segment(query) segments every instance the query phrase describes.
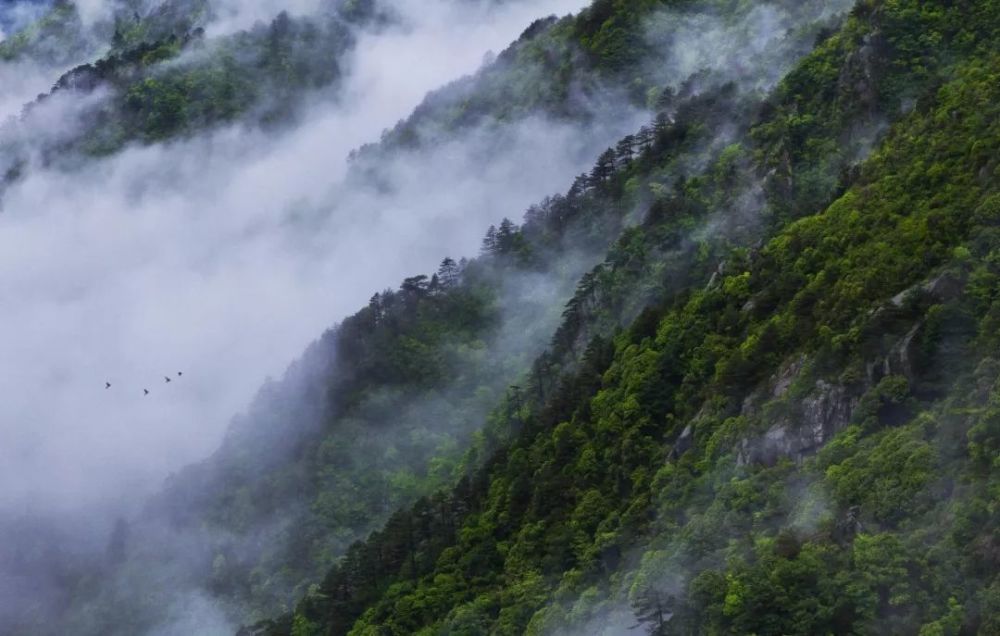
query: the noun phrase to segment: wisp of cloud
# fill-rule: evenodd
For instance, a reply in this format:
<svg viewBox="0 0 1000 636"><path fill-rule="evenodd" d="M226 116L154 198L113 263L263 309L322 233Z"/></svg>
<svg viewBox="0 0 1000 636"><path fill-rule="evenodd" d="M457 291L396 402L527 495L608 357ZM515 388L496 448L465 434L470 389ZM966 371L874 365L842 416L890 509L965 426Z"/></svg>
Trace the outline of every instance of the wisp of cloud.
<svg viewBox="0 0 1000 636"><path fill-rule="evenodd" d="M318 96L299 126L277 135L235 127L173 144L136 147L73 172L36 168L7 193L0 221L0 298L7 327L1 336L0 394L7 397L0 424L0 509L10 512L125 504L156 487L167 473L212 451L232 415L244 407L266 376L278 374L321 331L403 276L430 269L446 254L472 254L484 226L561 187L596 148L566 129L529 122L511 133L509 146L487 166L468 165L476 137L429 151L417 165L392 165L398 187L390 194L346 190L342 185L348 152L407 114L426 91L476 68L487 50L503 47L541 11L563 13L581 7L582 0L553 0L542 4L503 3L496 7L406 0L395 3L405 26L362 36L350 65L345 94L338 102Z"/></svg>

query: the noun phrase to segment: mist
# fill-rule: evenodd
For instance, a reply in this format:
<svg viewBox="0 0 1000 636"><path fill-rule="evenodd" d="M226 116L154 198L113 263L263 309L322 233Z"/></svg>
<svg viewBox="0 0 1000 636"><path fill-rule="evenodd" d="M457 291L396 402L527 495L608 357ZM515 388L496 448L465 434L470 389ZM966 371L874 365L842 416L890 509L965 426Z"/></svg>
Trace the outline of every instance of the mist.
<svg viewBox="0 0 1000 636"><path fill-rule="evenodd" d="M573 126L535 119L489 131L475 130L418 154L402 154L383 164L378 187L349 176L347 156L413 110L427 91L478 69L487 52L507 46L541 11L562 14L583 6L581 0L488 5L401 1L393 4L400 24L361 35L345 69L344 87L311 95L296 126L275 133L239 124L173 143L129 147L111 158L49 166L35 154L23 178L5 190L0 223L0 297L8 327L1 339L0 394L6 396L0 428L0 523L15 541L0 557L0 626L15 624L25 607L61 608L66 599L59 573L103 561L112 518L133 515L170 473L215 451L234 414L241 412L268 377L277 377L324 330L365 303L373 291L395 286L402 277L434 269L444 255L475 255L484 227L560 189L606 145L632 127L634 112L624 112L590 135ZM29 149L74 132L90 105L107 98L99 91L85 97L61 92L33 107L31 125L17 134ZM232 633L231 617L195 587L177 591L156 633ZM20 76L19 93L8 93L0 104L11 116L53 81L52 68L2 65L0 71ZM188 546L166 536L181 559L148 580L181 581L199 570L202 545ZM257 19L269 9L244 5ZM25 559L16 553L30 543L33 557Z"/></svg>
<svg viewBox="0 0 1000 636"><path fill-rule="evenodd" d="M79 521L82 552L103 550L112 516L133 513L169 474L217 449L233 415L245 410L266 378L279 376L322 331L365 304L374 291L396 286L403 277L434 270L443 256L475 256L484 228L505 216L514 218L544 196L564 190L601 150L645 122L649 115L626 106L602 111L586 127L537 117L490 128L474 128L434 146L387 157L378 167L377 185L350 172L347 155L410 113L428 91L478 69L488 52L503 48L537 17L579 10L585 0L489 3L397 0L391 4L400 24L362 33L345 68L344 86L311 94L295 127L274 132L238 124L172 143L129 147L115 156L67 170L35 161L22 179L5 192L0 224L0 297L8 327L0 337L0 394L6 397L0 424L0 518L23 516ZM650 24L650 39L676 66L665 65L659 77L669 86L704 68L728 72L739 46L717 47L731 32L716 24L669 21ZM182 590L159 633L230 633L227 615L195 588ZM319 9L318 1L283 2L215 2L208 36L228 34L270 18L281 9L303 16ZM45 130L30 130L26 138L72 132L86 103L72 95L57 95L35 110ZM24 84L14 96L0 98L0 116L18 113L20 104L59 75L19 66L14 72ZM790 24L785 17L761 10L746 27L761 54ZM107 4L89 1L81 12L87 22L107 14ZM691 49L691 36L666 42L664 30L712 36ZM537 296L548 281L532 280L512 295ZM0 598L17 580L0 574ZM777 75L747 85L757 91L771 86ZM547 322L533 336L545 338ZM198 547L188 554L199 563Z"/></svg>
<svg viewBox="0 0 1000 636"><path fill-rule="evenodd" d="M169 472L213 450L231 416L243 408L266 377L276 375L322 330L362 304L372 291L394 285L403 276L433 268L442 256L473 254L484 226L560 187L599 146L570 130L530 121L510 132L503 151L485 167L469 161L477 146L475 135L428 152L417 165L396 164L389 169L397 186L391 194L344 187L347 153L408 113L429 89L476 69L486 51L507 45L543 8L514 2L495 9L434 3L399 2L404 27L362 35L350 64L344 95L338 103L318 96L297 128L276 136L236 126L191 141L132 148L109 160L91 163L74 173L37 168L7 193L0 224L0 302L7 308L0 390L7 399L0 427L0 510L17 511L123 506L155 488ZM564 13L583 4L561 0L545 3L548 12ZM420 50L420 69L402 62Z"/></svg>
<svg viewBox="0 0 1000 636"><path fill-rule="evenodd" d="M9 35L15 33L39 17L48 6L49 2L29 0L25 2L11 3L6 3L0 7L0 42L6 40Z"/></svg>
<svg viewBox="0 0 1000 636"><path fill-rule="evenodd" d="M734 18L671 10L659 11L646 24L647 44L662 54L649 73L663 85L695 93L732 81L742 95L765 97L800 58L813 48L818 27L836 24L853 2L841 1L828 3L804 3L795 15L762 2ZM728 554L721 548L700 556L690 534L696 534L702 515L691 514L678 528L675 518L653 521L653 525L663 524L622 555L623 566L605 579L576 596L560 590L543 610L535 614L532 625L549 636L633 636L686 630L683 619L670 623L673 611L684 608L691 582L699 573L722 567ZM677 259L664 252L658 259L679 270L687 268L692 256L682 254L696 243L709 242L750 246L757 237L767 207L760 176L747 165L740 167L742 185L738 193L728 197L724 206L712 210L683 243ZM781 518L799 537L812 533L833 514L827 497L812 478L788 477ZM711 143L679 164L673 173L660 175L662 187L673 178L704 173L724 146L745 141L734 124L733 128L719 127ZM749 473L750 469L727 457L713 466L705 481L697 484L707 502L724 492L726 482ZM865 160L886 126L880 121L852 136L851 162ZM629 300L638 304L624 316L623 326L628 325L649 300L634 292ZM661 627L650 614L663 611ZM665 459L666 465L679 461L672 454ZM703 429L710 431L722 422L711 422ZM698 429L697 415L693 424Z"/></svg>

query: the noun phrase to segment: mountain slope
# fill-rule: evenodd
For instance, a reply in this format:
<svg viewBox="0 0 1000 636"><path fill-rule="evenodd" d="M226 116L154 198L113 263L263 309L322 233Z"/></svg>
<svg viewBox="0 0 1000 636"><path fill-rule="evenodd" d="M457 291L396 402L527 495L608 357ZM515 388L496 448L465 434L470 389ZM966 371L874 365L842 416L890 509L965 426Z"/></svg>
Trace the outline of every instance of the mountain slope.
<svg viewBox="0 0 1000 636"><path fill-rule="evenodd" d="M340 66L355 44L357 31L380 19L372 2L362 11L356 3L336 3L317 16L291 17L284 11L266 25L260 23L246 31L207 38L205 28L212 19L210 3L199 0L172 0L151 6L143 13L122 7L114 13L108 51L94 62L78 65L55 79L52 90L26 106L21 117L2 131L0 160L8 186L34 163L71 169L96 158L119 152L130 143L153 143L201 133L235 122L269 125L286 124L298 114L303 100L320 89L336 86L342 75ZM68 51L73 46L70 36L46 31L43 43L56 39L61 50ZM55 17L47 17L12 39L13 45L48 25ZM52 16L75 15L71 5L53 10ZM60 126L51 126L52 113L57 112Z"/></svg>
<svg viewBox="0 0 1000 636"><path fill-rule="evenodd" d="M598 1L575 17L541 19L481 70L430 95L412 116L355 155L352 178L373 189L393 189L392 168L457 140L475 139L484 166L524 122L567 123L604 134L645 109L648 123L608 148L566 191L529 208L520 224L504 219L487 231L478 258L443 261L436 273L409 277L324 334L278 382L268 382L213 456L176 474L138 517L116 523L104 556L63 564L58 613L41 606L23 633L143 633L273 617L245 630L246 634L621 633L643 628L651 633L993 633L998 595L995 522L996 298L996 48L1000 15L992 4L863 0L843 19L848 2ZM159 143L239 121L272 125L288 120L312 89L335 85L359 24L375 19L365 3L338 3L326 22L280 16L268 25L205 43L202 3L174 2L145 17L120 16L110 55L66 75L46 102L109 93L75 135L36 147L44 162L89 161L133 143ZM14 148L11 180L23 164Z"/></svg>
<svg viewBox="0 0 1000 636"><path fill-rule="evenodd" d="M57 2L36 20L12 33L0 43L0 60L7 62L27 60L48 66L57 66L71 63L87 52L89 47L80 18L75 6L66 2Z"/></svg>
<svg viewBox="0 0 1000 636"><path fill-rule="evenodd" d="M893 3L860 3L849 22L787 77L742 142L715 152L708 171L679 180L669 204L612 253L644 253L657 262L638 275L618 259L594 271L598 292L653 279L659 304L611 339L575 328L589 344L581 366L561 378L537 371L522 400L493 426L516 434L455 490L422 500L351 551L292 615L257 628L274 633L618 633L639 621L656 633L848 633L852 632L991 633L997 568L990 555L996 540L989 510L994 450L991 388L996 381L993 312L996 118L994 46L999 17L989 7ZM704 262L689 258L682 273L655 240L694 204L715 205L717 223L700 236ZM760 223L737 233L717 231L734 210L732 192L753 192L760 173L766 198ZM607 294L598 293L567 317L615 312ZM888 134L860 169L849 168L875 131L891 121ZM725 242L739 236L767 240L727 250ZM656 164L657 155L647 152L631 170Z"/></svg>
<svg viewBox="0 0 1000 636"><path fill-rule="evenodd" d="M353 541L367 534L399 507L454 480L496 443L473 434L542 347L559 319L560 308L581 273L592 265L628 220L629 208L603 205L597 192L570 202L559 196L533 209L522 233L512 222L502 222L484 247L488 257L471 264L446 262L435 278L415 277L405 281L400 291L376 294L369 307L320 340L281 382L267 385L245 417L238 418L221 450L213 458L178 475L141 516L116 523L108 554L63 564L58 578L69 601L38 612L22 631L39 633L75 630L87 633L133 633L147 631L208 596L239 620L258 618L282 610L316 581ZM694 161L715 138L701 132L674 150L680 161ZM490 77L520 74L520 64L507 65ZM489 116L493 132L506 130L499 116ZM110 65L117 73L131 64L122 58ZM141 46L149 26L133 38ZM684 89L679 103L697 96Z"/></svg>
<svg viewBox="0 0 1000 636"><path fill-rule="evenodd" d="M219 452L207 462L179 473L128 531L121 560L84 574L69 621L94 631L132 633L165 613L175 590L196 590L222 602L240 619L264 617L300 597L353 542L379 526L395 510L455 480L482 462L508 433L476 433L491 410L507 411L522 398L510 384L519 380L555 330L561 308L582 273L601 257L609 242L651 206L651 189L635 189L627 201L618 196L624 180L614 177L642 148L655 147L660 161L682 167L702 163L729 138L730 102L768 82L769 55L748 66L745 85L730 84L727 72L710 57L702 68L672 74L666 89L657 91L661 117L634 141L608 153L568 197L555 197L529 210L522 228L506 220L487 234L483 257L467 264L446 261L436 276L406 279L398 292L378 293L367 307L322 338L281 382L266 386L246 417L238 418ZM463 135L482 126L504 135L507 112L565 118L566 114L537 101L537 90L548 90L526 50L551 36L536 28L528 31L503 59L458 84L462 91L486 95L477 126L446 120L449 105L425 103L413 117L414 128L437 131L419 144L402 144L391 132L378 151L385 157L406 156L422 143ZM772 4L793 31L756 30L744 22L753 3L745 3L723 24L741 39L764 37L780 51L802 51L828 17L821 4ZM569 341L552 363L573 367L583 351ZM517 92L498 97L494 88L526 76L533 78ZM709 3L689 6L689 14L712 21L719 7ZM131 607L134 620L120 621L120 607ZM738 115L745 126L750 109Z"/></svg>

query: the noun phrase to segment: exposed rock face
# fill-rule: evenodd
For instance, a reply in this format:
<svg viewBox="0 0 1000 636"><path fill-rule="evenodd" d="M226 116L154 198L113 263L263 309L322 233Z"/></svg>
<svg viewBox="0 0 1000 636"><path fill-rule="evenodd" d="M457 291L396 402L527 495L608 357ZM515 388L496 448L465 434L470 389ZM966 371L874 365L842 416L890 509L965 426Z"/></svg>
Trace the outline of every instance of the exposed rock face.
<svg viewBox="0 0 1000 636"><path fill-rule="evenodd" d="M808 373L808 359L802 355L787 359L765 385L747 395L741 406L740 416L752 421L767 418L772 405L779 414L771 417L772 423L761 436L744 439L737 450L737 464L742 466L753 463L773 464L784 457L799 461L812 454L849 424L862 396L887 376L897 375L906 378L912 387L919 385L921 372L918 367L920 340L926 322L922 319L916 321L890 346L865 363L865 375L858 382L847 384L817 380L809 395L796 403L787 396L797 379ZM943 273L909 288L890 298L887 304L872 311L870 315L874 318L891 306L902 309L910 296L916 294L937 303L946 303L961 295L965 282L952 273ZM678 438L671 453L672 458L679 457L691 444L691 428L689 424ZM703 416L701 411L695 421Z"/></svg>
<svg viewBox="0 0 1000 636"><path fill-rule="evenodd" d="M799 356L783 366L777 375L773 383L773 387L771 393L771 397L776 399L784 396L787 392L795 379L801 372L807 360L805 356Z"/></svg>
<svg viewBox="0 0 1000 636"><path fill-rule="evenodd" d="M834 435L847 426L859 401L858 395L844 386L819 380L814 393L802 401L799 416L795 421L785 418L775 423L760 438L743 440L737 454L737 465L745 465L751 463L774 464L779 458L786 457L799 461L814 452Z"/></svg>
<svg viewBox="0 0 1000 636"><path fill-rule="evenodd" d="M783 398L803 369L807 360L806 356L798 356L784 363L779 370L771 379L768 384L770 391L765 388L751 392L743 401L740 415L747 418L754 417L760 414L763 404L769 401Z"/></svg>
<svg viewBox="0 0 1000 636"><path fill-rule="evenodd" d="M920 373L917 367L918 351L921 333L925 325L925 321L921 320L914 324L896 344L881 358L869 362L866 366L868 385L873 386L884 377L891 375L899 375L904 377L912 384L918 384ZM959 297L964 289L964 281L950 273L943 273L925 282L907 289L893 297L889 302L897 307L903 307L908 297L915 294L922 295L936 303L946 303Z"/></svg>
<svg viewBox="0 0 1000 636"><path fill-rule="evenodd" d="M808 430L807 439L813 442L811 446L804 447L803 450L812 450L826 441L835 433L846 427L856 406L859 402L859 398L852 396L845 386L838 384L831 384L821 380L817 384L817 393L803 401L802 405L803 415L803 428Z"/></svg>
<svg viewBox="0 0 1000 636"><path fill-rule="evenodd" d="M838 89L841 94L853 96L856 101L872 112L876 111L879 93L878 85L881 74L880 66L884 59L883 53L885 46L881 32L865 35L863 45L848 57L838 80Z"/></svg>
<svg viewBox="0 0 1000 636"><path fill-rule="evenodd" d="M898 307L902 307L906 298L915 293L924 293L938 302L944 302L952 300L960 296L964 288L964 282L950 273L943 273L925 282L906 289L891 298L889 302Z"/></svg>
<svg viewBox="0 0 1000 636"><path fill-rule="evenodd" d="M707 290L712 288L717 285L720 278L725 275L726 267L726 261L722 260L718 265L716 269L712 274L709 280L706 285L705 289Z"/></svg>
<svg viewBox="0 0 1000 636"><path fill-rule="evenodd" d="M834 538L839 541L844 542L849 541L858 534L864 531L864 527L860 520L861 513L860 507L855 505L849 508L840 519L837 519L834 531Z"/></svg>
<svg viewBox="0 0 1000 636"><path fill-rule="evenodd" d="M691 424L688 424L674 443L669 455L669 459L676 459L682 456L693 444L693 429Z"/></svg>
<svg viewBox="0 0 1000 636"><path fill-rule="evenodd" d="M919 321L911 327L901 339L897 341L885 356L870 362L866 365L867 386L875 386L882 378L892 375L899 375L904 377L912 383L916 382L918 374L915 363L917 353L916 348L919 341L917 337L925 321Z"/></svg>
<svg viewBox="0 0 1000 636"><path fill-rule="evenodd" d="M920 374L917 363L921 331L925 326L925 320L917 320L885 353L867 362L865 378L857 385L848 386L818 379L811 394L792 409L779 416L761 437L743 440L737 453L737 464L757 463L772 464L784 456L799 461L816 451L833 436L849 424L862 395L887 376L898 375L906 378L912 386L918 383ZM766 403L785 398L790 388L806 367L806 359L800 356L787 361L769 382L770 392L765 389L753 392L744 402L741 415L748 418L760 417ZM902 308L910 295L919 294L939 303L955 299L963 292L964 280L949 273L944 273L897 294L888 302Z"/></svg>

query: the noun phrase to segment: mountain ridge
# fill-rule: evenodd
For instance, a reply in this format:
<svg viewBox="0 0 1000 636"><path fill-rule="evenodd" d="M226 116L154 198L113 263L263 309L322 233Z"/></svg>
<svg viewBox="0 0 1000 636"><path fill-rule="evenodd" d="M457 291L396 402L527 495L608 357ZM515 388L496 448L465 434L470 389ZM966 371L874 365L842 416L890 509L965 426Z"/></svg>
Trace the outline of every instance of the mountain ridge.
<svg viewBox="0 0 1000 636"><path fill-rule="evenodd" d="M1000 602L995 507L997 432L997 200L996 54L1000 12L989 3L860 0L840 18L821 3L713 1L627 3L599 0L574 17L538 19L492 63L428 96L411 116L353 155L351 178L379 183L384 166L475 130L496 145L507 125L536 115L583 122L608 108L651 109L647 123L618 140L564 191L530 207L519 224L506 217L488 230L477 258L443 261L435 273L412 275L324 333L278 381L265 386L213 456L174 475L137 520L117 524L108 561L77 575L68 622L85 633L131 633L155 628L173 587L203 591L254 635L373 634L870 633L989 634ZM735 42L702 67L664 55L699 39Z"/></svg>

